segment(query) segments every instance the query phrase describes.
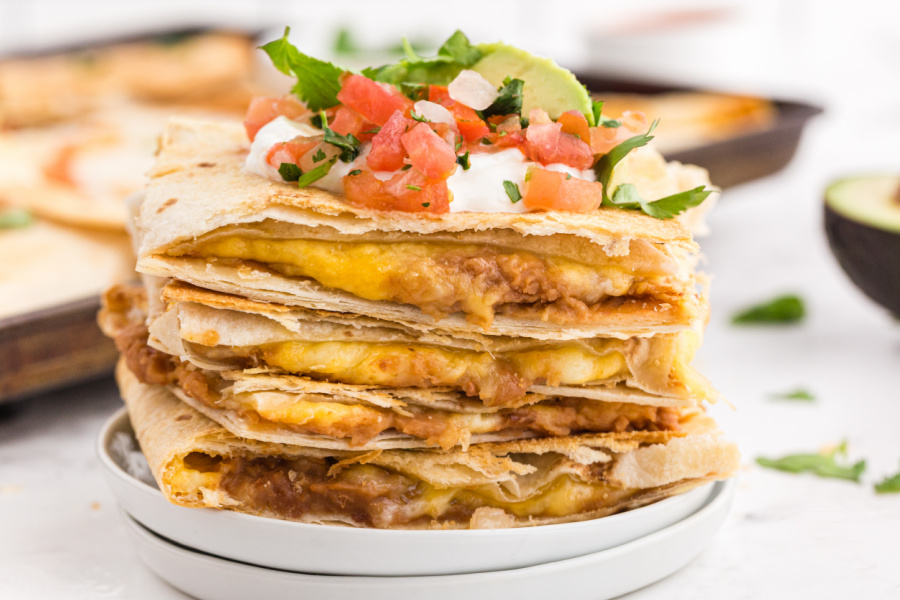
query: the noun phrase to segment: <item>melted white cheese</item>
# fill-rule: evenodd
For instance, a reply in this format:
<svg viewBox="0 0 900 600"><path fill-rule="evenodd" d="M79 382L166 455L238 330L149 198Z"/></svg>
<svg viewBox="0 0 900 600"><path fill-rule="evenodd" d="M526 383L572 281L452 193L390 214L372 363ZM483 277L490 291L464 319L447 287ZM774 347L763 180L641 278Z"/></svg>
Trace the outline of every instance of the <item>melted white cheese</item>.
<svg viewBox="0 0 900 600"><path fill-rule="evenodd" d="M540 165L530 161L516 147L496 152L470 154L470 169L464 170L460 166L447 182L453 197L450 207L451 212L485 212L489 213L508 212L522 213L526 211L523 201L512 203L503 186L503 181L512 181L523 193L526 174L532 165L541 166L546 169L570 174L574 177L590 181L596 181L594 171L589 169L583 171L561 164ZM322 134L321 130L305 124L298 124L284 117L279 117L260 129L251 146L251 150L246 162L246 168L252 172L275 181L283 181L278 171L265 161L270 148L277 143L288 141L299 135L309 136ZM350 163L336 162L327 175L315 182L311 186L338 194L342 193L342 178L356 168L364 168L371 143L364 143L357 158ZM387 180L400 171L390 172L373 172L378 179Z"/></svg>

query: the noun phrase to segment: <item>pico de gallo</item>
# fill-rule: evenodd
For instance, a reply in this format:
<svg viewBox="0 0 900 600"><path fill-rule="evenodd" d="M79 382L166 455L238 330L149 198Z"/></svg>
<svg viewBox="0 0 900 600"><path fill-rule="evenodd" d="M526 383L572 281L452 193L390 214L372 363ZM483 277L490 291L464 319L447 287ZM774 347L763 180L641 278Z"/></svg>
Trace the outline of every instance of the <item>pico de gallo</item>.
<svg viewBox="0 0 900 600"><path fill-rule="evenodd" d="M524 80L507 76L497 88L478 72L468 68L479 51L458 31L432 60L411 55L399 64L405 71L397 78L395 65L355 73L303 55L287 41L288 30L283 38L263 47L278 67L299 77L293 96L256 98L251 102L244 122L251 146L247 169L275 180L322 188L342 195L348 204L361 208L437 214L464 211L491 212L519 212L549 210L591 212L603 205L639 209L658 218L669 218L701 202L711 191L700 188L649 203L638 196L633 186L619 185L611 196L608 189L614 166L632 150L650 142L653 127L641 112L625 113L619 121L602 117L602 103L594 102L590 113L568 110L552 118L544 108L534 106L523 115ZM317 81L302 81L312 73Z"/></svg>

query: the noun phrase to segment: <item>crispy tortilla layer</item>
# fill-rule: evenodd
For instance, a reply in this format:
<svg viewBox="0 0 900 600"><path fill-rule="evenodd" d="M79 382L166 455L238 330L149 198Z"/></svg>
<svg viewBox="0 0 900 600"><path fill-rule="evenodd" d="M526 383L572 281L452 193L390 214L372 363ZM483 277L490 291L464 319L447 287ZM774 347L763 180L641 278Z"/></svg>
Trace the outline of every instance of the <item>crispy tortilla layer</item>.
<svg viewBox="0 0 900 600"><path fill-rule="evenodd" d="M338 465L336 459L304 457L292 459L268 457L262 458L222 457L196 452L187 455L172 471L172 494L196 497L211 494L230 503L238 503L251 512L286 519L298 520L310 515L322 520L350 521L359 527L396 528L431 526L460 527L489 525L484 522L490 517L492 526L508 526L533 518L561 518L604 510L614 512L639 491L616 487L604 481L602 463L579 469L580 475L560 474L524 499L517 499L500 485L492 484L440 489L412 476L379 466L362 464ZM558 454L538 459L541 469L553 469L556 463L568 460Z"/></svg>
<svg viewBox="0 0 900 600"><path fill-rule="evenodd" d="M521 436L542 435L563 436L578 432L605 432L678 430L680 418L695 411L622 403L612 403L583 399L557 399L490 413L460 413L420 406L406 406L398 409L342 402L326 394L298 394L273 391L231 394L225 389L228 384L214 376L146 345L147 331L143 326L136 325L121 329L115 340L130 369L142 383L177 386L189 397L210 407L235 411L247 422L263 428L276 427L302 434L314 434L349 440L353 446L362 446L384 432L394 432L425 440L429 444L446 448L468 443L473 434L504 432Z"/></svg>
<svg viewBox="0 0 900 600"><path fill-rule="evenodd" d="M192 343L191 348L199 355L211 359L226 360L236 357L253 358L253 364L264 364L294 374L341 383L393 387L455 387L472 396L478 396L489 406L507 404L522 398L531 386L537 384L554 386L619 381L626 379L630 374L624 355L624 341L612 339L580 343L548 344L546 348L492 353L415 344L331 341L323 342L292 341L267 344L256 347L207 347Z"/></svg>
<svg viewBox="0 0 900 600"><path fill-rule="evenodd" d="M572 311L584 311L611 298L632 297L658 302L677 302L686 284L672 275L672 265L646 264L626 256L607 257L601 262L589 264L563 257L479 244L457 244L445 242L355 242L306 239L270 239L212 233L194 243L170 250L170 256L200 256L207 260L230 259L259 263L284 276L313 279L326 288L343 291L368 300L396 302L415 306L437 319L461 311L471 321L487 327L492 323L495 312L514 313L517 306L540 307L551 320L557 312L571 320Z"/></svg>

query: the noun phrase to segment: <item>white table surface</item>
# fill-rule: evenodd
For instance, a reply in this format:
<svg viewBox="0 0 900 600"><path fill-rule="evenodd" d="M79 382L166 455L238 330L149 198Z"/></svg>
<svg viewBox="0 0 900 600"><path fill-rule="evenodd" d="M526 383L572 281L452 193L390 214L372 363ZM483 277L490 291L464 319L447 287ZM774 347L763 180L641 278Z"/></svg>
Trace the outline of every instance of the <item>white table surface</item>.
<svg viewBox="0 0 900 600"><path fill-rule="evenodd" d="M732 515L712 545L700 557L676 575L628 596L632 600L818 598L900 598L900 494L875 496L871 484L898 469L900 455L900 325L853 288L830 256L822 229L821 191L829 180L848 173L895 169L900 151L900 116L896 72L884 82L894 94L868 94L855 80L843 96L835 95L827 113L809 127L795 161L781 174L727 191L712 217L713 235L701 241L713 276L712 313L705 344L696 362L736 407L735 412L722 404L713 410L728 434L740 444L744 457L739 492ZM0 598L56 599L61 598L185 598L140 564L101 475L93 446L100 423L120 405L114 384L106 380L0 408ZM765 470L754 465L753 458L814 450L847 439L851 458L869 461L863 485ZM810 315L805 324L784 328L735 328L728 323L734 310L783 292L797 292L807 299ZM813 403L773 401L769 394L805 386L817 395Z"/></svg>

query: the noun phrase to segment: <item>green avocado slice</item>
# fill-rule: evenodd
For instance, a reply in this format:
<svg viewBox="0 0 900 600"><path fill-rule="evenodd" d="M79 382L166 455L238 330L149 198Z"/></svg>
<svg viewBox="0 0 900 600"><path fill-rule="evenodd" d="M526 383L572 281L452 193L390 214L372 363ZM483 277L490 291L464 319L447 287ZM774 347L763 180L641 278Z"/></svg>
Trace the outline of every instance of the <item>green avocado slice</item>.
<svg viewBox="0 0 900 600"><path fill-rule="evenodd" d="M848 219L876 228L900 234L900 176L880 175L878 176L856 177L844 179L834 183L827 188L825 196L826 203L836 212Z"/></svg>
<svg viewBox="0 0 900 600"><path fill-rule="evenodd" d="M507 76L524 80L522 116L526 117L532 108L540 108L546 111L552 119L556 119L565 112L575 110L582 112L593 125L592 102L589 94L572 72L557 65L553 60L535 55L521 49L500 43L494 44L482 44L477 47L484 53L484 57L470 68L483 76L494 85L499 87Z"/></svg>

